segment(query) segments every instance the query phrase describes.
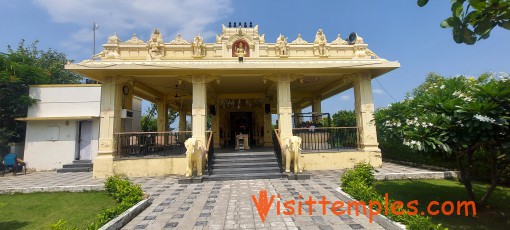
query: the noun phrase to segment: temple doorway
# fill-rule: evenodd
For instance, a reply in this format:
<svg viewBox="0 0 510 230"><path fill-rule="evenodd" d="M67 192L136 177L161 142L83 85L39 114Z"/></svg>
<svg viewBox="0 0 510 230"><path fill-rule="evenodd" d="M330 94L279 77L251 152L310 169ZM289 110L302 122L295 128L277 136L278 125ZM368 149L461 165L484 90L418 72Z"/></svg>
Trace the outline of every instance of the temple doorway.
<svg viewBox="0 0 510 230"><path fill-rule="evenodd" d="M231 112L230 115L231 138L231 143L235 143L235 139L237 134L248 134L249 136L249 141L250 145L254 146L253 125L253 112Z"/></svg>

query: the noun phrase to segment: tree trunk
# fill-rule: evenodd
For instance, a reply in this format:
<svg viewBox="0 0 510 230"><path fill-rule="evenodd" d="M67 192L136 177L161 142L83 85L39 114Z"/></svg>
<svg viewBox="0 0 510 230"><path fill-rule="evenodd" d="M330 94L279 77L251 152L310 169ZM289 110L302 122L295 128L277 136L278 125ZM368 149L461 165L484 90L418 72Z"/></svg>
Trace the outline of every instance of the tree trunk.
<svg viewBox="0 0 510 230"><path fill-rule="evenodd" d="M461 182L464 186L467 192L468 197L470 201L472 201L476 202L475 194L474 194L470 176L471 167L472 163L472 150L468 148L467 152L456 153L457 157L456 156L458 166L460 171ZM463 158L464 155L467 155L467 167L464 165Z"/></svg>
<svg viewBox="0 0 510 230"><path fill-rule="evenodd" d="M478 203L478 206L483 207L485 206L491 194L496 187L499 180L497 173L497 150L496 150L492 148L489 151L489 160L491 167L491 184L490 186Z"/></svg>

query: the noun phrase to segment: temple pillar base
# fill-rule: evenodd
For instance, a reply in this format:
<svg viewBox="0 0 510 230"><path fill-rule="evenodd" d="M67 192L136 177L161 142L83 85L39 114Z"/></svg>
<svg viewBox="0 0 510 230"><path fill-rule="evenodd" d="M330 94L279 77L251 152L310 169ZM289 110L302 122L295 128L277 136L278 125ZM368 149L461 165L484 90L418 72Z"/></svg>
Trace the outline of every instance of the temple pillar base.
<svg viewBox="0 0 510 230"><path fill-rule="evenodd" d="M105 152L98 152L98 156L94 159L93 164L93 177L94 179L101 178L106 178L114 175L113 164L113 151L109 151Z"/></svg>

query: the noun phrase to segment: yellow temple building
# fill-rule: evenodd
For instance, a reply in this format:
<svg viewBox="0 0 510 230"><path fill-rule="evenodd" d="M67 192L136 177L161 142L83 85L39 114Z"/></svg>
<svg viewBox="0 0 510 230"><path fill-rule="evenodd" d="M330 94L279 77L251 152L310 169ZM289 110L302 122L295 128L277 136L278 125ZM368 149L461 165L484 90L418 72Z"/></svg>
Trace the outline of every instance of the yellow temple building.
<svg viewBox="0 0 510 230"><path fill-rule="evenodd" d="M328 40L324 30L310 31L315 34L315 41L306 41L299 35L294 39L289 39L284 35L269 39L259 32L259 26L248 26L222 26L220 35L216 35L215 43L205 43L201 35L187 41L180 35L173 39L164 38L158 29L154 30L148 41L143 41L135 35L123 42L117 35L110 36L102 51L89 60L66 65L66 69L83 75L101 83L101 94L98 154L94 160L93 175L98 178L114 175L143 176L158 176L171 174L192 175L202 175L202 170L207 168L207 174L214 175L217 169L213 164L229 164L228 160L249 155L256 159L257 150L271 149L270 154L262 154L261 158L275 157L281 170L298 174L303 171L352 167L355 163L365 161L378 168L382 163L373 116L374 109L371 80L399 67L399 63L381 58L371 51L360 36L352 32L346 40L338 34L333 40ZM324 122L326 115L321 112L321 101L352 88L354 91L357 127L330 127ZM137 132L126 132L123 125L130 115L134 96L156 103L158 110L158 131L149 133ZM169 108L178 111L180 117L178 131L169 132L167 112ZM186 131L185 115L192 115L192 129ZM272 126L272 113L277 115L277 127ZM312 106L312 113L304 114L300 110ZM285 164L291 161L299 168L290 168ZM299 150L293 147L298 140ZM210 130L206 124L210 118Z"/></svg>

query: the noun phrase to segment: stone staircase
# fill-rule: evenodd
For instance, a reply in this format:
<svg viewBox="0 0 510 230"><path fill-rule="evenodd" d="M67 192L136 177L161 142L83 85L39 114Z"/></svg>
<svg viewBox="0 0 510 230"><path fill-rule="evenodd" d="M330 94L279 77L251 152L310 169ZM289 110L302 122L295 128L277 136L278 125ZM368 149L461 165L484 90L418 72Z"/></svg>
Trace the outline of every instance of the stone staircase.
<svg viewBox="0 0 510 230"><path fill-rule="evenodd" d="M71 164L67 164L63 165L63 168L59 169L57 169L57 173L77 172L87 172L92 171L93 167L93 163L89 160L76 160Z"/></svg>
<svg viewBox="0 0 510 230"><path fill-rule="evenodd" d="M281 173L275 156L273 152L239 152L224 153L217 153L213 165L212 175L208 176L204 176L204 180L213 181L238 180L257 179L267 179L282 178L286 176Z"/></svg>

